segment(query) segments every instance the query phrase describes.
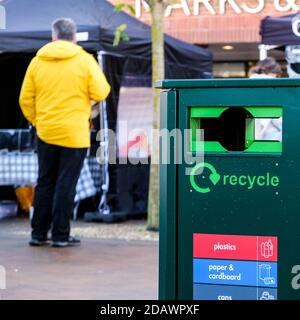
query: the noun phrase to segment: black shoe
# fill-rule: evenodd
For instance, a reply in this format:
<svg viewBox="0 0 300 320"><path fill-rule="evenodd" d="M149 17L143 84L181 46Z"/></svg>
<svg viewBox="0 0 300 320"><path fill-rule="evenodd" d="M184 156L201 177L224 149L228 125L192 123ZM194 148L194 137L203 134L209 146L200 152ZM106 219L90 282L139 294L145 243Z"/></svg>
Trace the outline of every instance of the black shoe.
<svg viewBox="0 0 300 320"><path fill-rule="evenodd" d="M81 243L80 239L73 237L69 237L68 241L53 241L52 246L53 247L61 248L71 246L79 246Z"/></svg>
<svg viewBox="0 0 300 320"><path fill-rule="evenodd" d="M32 238L29 243L30 246L38 247L42 246L46 246L50 244L49 240L45 239L47 240L40 240Z"/></svg>

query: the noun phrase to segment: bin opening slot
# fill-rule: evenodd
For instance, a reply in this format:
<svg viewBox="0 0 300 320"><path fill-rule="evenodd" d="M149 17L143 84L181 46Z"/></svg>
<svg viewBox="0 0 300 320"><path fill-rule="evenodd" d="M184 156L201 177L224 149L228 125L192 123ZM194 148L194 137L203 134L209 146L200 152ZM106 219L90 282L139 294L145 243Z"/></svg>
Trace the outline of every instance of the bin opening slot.
<svg viewBox="0 0 300 320"><path fill-rule="evenodd" d="M247 113L246 109L240 108L228 108L217 118L201 118L201 129L203 129L204 141L218 141L226 150L231 151L245 151L245 132Z"/></svg>
<svg viewBox="0 0 300 320"><path fill-rule="evenodd" d="M191 151L196 152L242 152L265 153L282 153L282 107L192 107L190 110L190 128L192 129L191 138ZM199 128L202 132L199 136Z"/></svg>

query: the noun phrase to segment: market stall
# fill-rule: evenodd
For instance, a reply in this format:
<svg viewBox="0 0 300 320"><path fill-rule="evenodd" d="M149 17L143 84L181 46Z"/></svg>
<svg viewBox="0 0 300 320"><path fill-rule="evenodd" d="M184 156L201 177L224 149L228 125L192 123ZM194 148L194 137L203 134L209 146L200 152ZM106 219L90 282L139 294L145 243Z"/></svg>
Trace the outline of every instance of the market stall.
<svg viewBox="0 0 300 320"><path fill-rule="evenodd" d="M146 87L151 85L151 36L150 27L144 24L133 17L123 12L118 13L114 11L114 6L105 0L48 0L5 0L1 2L6 11L6 30L0 30L0 66L1 70L0 97L0 128L8 129L15 128L26 128L27 124L20 111L18 103L18 96L23 77L29 62L39 48L51 40L51 23L56 17L67 16L73 19L77 23L79 44L97 57L112 87L112 92L101 108L101 118L95 122L95 129L104 128L116 130L118 114L119 93L121 87ZM212 55L207 50L181 41L165 35L166 78L210 78L212 74ZM139 183L133 176L143 174L147 180L148 165L140 166L141 171L116 165L111 165L101 166L101 190L103 194L108 193L108 203L113 211L129 211L133 208L123 208L122 191L128 196L135 196L130 192L140 188ZM121 41L119 45L114 48L113 43L115 29L122 24L127 24L126 32L129 37L129 42ZM139 195L144 199L143 204L138 211L145 211L147 204L147 190L143 188L143 192ZM94 156L99 142L93 141L93 145L90 156ZM124 180L119 178L120 174L128 177L124 186ZM124 170L130 170L132 175L128 175ZM101 146L107 149L107 141Z"/></svg>

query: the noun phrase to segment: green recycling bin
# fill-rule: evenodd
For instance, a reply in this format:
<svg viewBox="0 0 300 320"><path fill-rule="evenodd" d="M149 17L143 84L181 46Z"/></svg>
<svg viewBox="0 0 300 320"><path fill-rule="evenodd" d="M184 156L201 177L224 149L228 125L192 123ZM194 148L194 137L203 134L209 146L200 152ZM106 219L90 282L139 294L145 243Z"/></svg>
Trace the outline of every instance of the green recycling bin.
<svg viewBox="0 0 300 320"><path fill-rule="evenodd" d="M160 188L160 256L159 293L160 299L229 300L278 300L300 299L300 79L230 79L226 80L165 80L157 83L157 88L161 88L161 132L168 132L161 141Z"/></svg>

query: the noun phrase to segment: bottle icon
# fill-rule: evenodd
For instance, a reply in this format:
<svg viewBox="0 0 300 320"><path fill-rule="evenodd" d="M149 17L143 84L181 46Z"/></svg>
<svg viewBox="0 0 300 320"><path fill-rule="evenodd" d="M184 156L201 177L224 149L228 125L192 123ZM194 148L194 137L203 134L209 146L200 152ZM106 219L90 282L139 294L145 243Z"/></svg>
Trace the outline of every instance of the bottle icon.
<svg viewBox="0 0 300 320"><path fill-rule="evenodd" d="M273 256L274 254L274 246L271 240L268 240L268 241L261 243L261 255L265 258L267 259Z"/></svg>

